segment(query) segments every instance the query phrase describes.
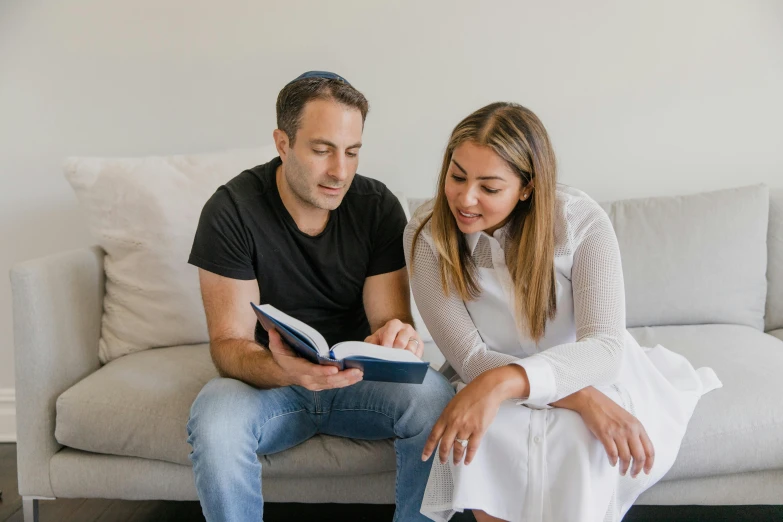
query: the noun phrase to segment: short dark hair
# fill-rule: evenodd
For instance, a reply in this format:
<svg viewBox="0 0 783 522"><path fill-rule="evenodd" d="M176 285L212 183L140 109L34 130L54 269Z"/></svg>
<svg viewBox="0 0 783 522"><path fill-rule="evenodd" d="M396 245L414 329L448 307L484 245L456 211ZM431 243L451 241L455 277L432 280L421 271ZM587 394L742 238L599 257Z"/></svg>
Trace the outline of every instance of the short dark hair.
<svg viewBox="0 0 783 522"><path fill-rule="evenodd" d="M276 104L277 122L278 128L287 134L291 146L293 146L297 132L301 123L301 114L306 104L310 101L318 99L332 99L346 106L357 109L361 112L363 124L369 109L369 104L364 95L348 83L336 79L315 77L298 80L288 84L279 93Z"/></svg>

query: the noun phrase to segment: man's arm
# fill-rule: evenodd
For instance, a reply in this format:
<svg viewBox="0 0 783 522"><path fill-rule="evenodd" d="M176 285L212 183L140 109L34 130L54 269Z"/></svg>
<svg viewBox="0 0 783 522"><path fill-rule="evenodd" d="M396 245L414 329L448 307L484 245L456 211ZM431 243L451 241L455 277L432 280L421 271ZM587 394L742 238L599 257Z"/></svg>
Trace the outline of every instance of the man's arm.
<svg viewBox="0 0 783 522"><path fill-rule="evenodd" d="M224 277L199 268L199 276L202 296L210 339L210 351L213 361L221 376L237 379L259 388L270 388L288 385L280 368L275 362L270 352L255 342L254 334L256 318L249 303L260 301L257 280L240 280Z"/></svg>
<svg viewBox="0 0 783 522"><path fill-rule="evenodd" d="M269 351L254 341L256 318L249 304L260 300L257 280L234 280L199 268L199 276L210 339L210 351L213 361L221 376L237 379L256 387L264 389L286 386L295 384L313 390L343 387L354 383L361 379L361 372L357 370L338 371L335 367L317 365L298 357L289 350L275 332L270 333L270 347Z"/></svg>
<svg viewBox="0 0 783 522"><path fill-rule="evenodd" d="M423 342L414 328L410 307L410 293L406 267L395 271L368 277L365 281L363 289L363 301L365 310L372 333L365 341L384 346L407 349L420 357L423 353Z"/></svg>
<svg viewBox="0 0 783 522"><path fill-rule="evenodd" d="M413 321L410 308L410 293L406 267L396 271L369 277L365 280L363 291L363 303L372 333L394 318L413 326Z"/></svg>

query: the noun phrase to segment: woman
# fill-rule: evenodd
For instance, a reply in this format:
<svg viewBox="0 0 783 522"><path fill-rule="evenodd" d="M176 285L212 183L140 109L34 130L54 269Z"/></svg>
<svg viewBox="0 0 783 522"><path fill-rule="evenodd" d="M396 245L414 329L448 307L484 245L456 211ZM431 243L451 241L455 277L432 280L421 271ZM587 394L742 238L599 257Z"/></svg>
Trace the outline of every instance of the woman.
<svg viewBox="0 0 783 522"><path fill-rule="evenodd" d="M414 296L426 324L454 373L458 392L441 415L424 448L423 460L437 452L420 511L435 521L446 521L457 511L472 509L478 521L619 521L640 494L662 477L673 464L689 419L700 395L722 384L708 367L696 372L686 359L659 346L643 350L625 330L624 286L618 244L610 220L600 206L583 192L556 184L555 156L543 125L530 110L512 103L494 103L468 116L455 127L444 156L435 199L418 210L405 231L405 245Z"/></svg>

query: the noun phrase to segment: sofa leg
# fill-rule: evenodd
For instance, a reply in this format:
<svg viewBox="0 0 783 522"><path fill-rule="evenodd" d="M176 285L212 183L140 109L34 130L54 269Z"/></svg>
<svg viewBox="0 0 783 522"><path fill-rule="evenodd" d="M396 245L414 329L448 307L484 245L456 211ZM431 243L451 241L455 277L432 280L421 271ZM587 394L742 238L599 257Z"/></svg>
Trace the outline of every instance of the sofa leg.
<svg viewBox="0 0 783 522"><path fill-rule="evenodd" d="M39 501L37 498L29 497L23 497L23 518L24 522L39 522Z"/></svg>

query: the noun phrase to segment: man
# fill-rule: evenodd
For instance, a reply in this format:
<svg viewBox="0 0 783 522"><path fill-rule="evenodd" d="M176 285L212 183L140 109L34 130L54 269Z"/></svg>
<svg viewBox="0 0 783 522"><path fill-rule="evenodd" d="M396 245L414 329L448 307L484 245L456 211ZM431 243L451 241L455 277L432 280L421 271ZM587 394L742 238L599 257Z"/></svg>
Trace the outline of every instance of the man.
<svg viewBox="0 0 783 522"><path fill-rule="evenodd" d="M273 134L279 158L245 171L218 189L203 209L189 262L198 267L210 338L211 355L220 375L205 386L192 406L188 429L196 486L207 521L262 520L261 465L256 454L274 454L301 443L318 433L371 440L395 437L398 468L395 521L426 520L419 512L431 464L420 459L428 433L454 392L444 378L430 368L422 385L362 381L361 371L316 365L294 355L274 330L268 336L258 323L249 302L268 303L316 328L330 344L347 340L364 340L422 354L422 342L412 325L402 239L406 219L398 201L382 183L356 174L364 122L368 109L366 98L339 75L315 71L304 74L284 87L277 99L277 128Z"/></svg>

